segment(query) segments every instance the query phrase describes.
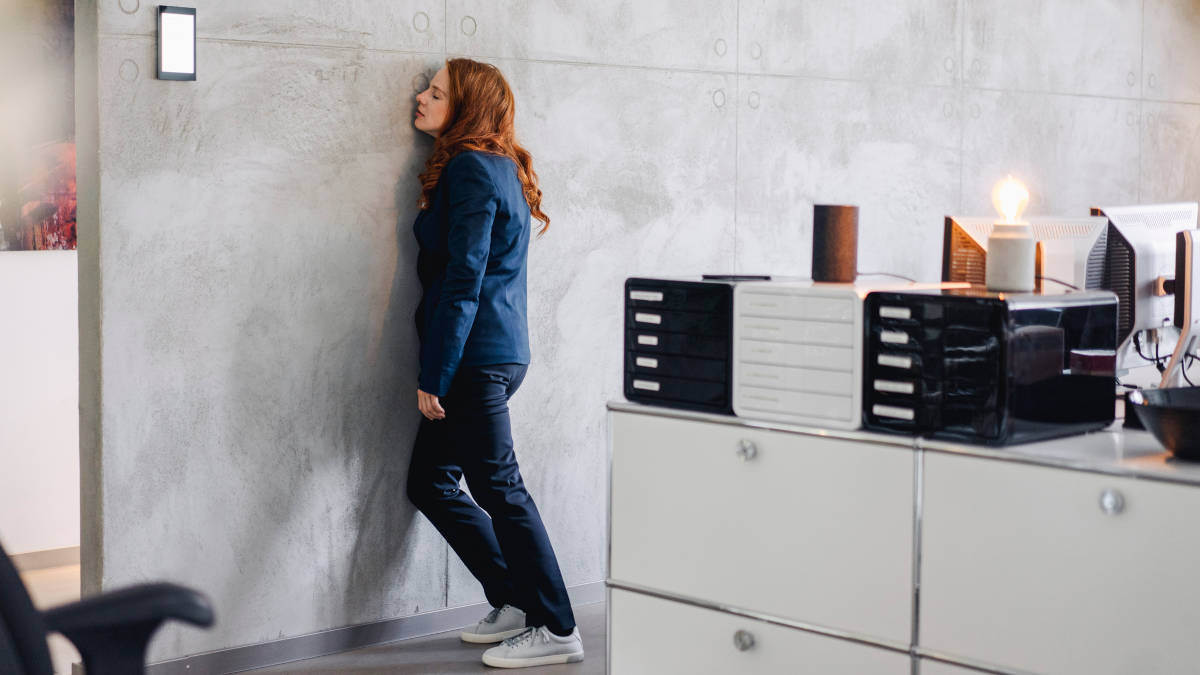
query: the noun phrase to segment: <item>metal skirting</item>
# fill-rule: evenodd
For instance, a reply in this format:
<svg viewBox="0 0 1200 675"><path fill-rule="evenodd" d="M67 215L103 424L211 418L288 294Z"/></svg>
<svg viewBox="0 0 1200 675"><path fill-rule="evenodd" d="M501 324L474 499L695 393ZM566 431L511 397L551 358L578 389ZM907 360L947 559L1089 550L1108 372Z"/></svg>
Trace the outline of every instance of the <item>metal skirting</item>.
<svg viewBox="0 0 1200 675"><path fill-rule="evenodd" d="M10 559L19 572L23 573L43 569L69 565L80 565L80 546L46 550L11 555Z"/></svg>
<svg viewBox="0 0 1200 675"><path fill-rule="evenodd" d="M146 670L149 675L200 675L212 673L232 673L261 668L412 638L458 629L476 621L491 607L486 603L465 606L446 609L405 617L346 627L253 645L206 653L150 665ZM605 582L600 581L567 588L573 606L605 601Z"/></svg>

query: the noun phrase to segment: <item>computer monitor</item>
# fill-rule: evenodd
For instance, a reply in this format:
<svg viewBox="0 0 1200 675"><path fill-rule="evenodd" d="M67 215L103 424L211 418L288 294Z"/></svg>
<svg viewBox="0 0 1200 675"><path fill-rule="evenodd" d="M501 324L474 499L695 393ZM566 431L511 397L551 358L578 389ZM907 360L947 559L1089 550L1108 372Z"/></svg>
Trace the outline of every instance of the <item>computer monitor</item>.
<svg viewBox="0 0 1200 675"><path fill-rule="evenodd" d="M1181 331L1170 361L1163 375L1161 387L1194 386L1200 381L1200 369L1189 371L1195 360L1200 360L1197 345L1200 340L1200 254L1196 247L1200 240L1200 230L1185 230L1176 234L1175 276L1173 285L1174 295L1174 325Z"/></svg>
<svg viewBox="0 0 1200 675"><path fill-rule="evenodd" d="M1027 219L1031 226L1033 240L1038 242L1037 273L1039 277L1056 282L1060 290L1067 290L1065 283L1080 289L1102 289L1108 220L1102 217L1035 217ZM987 242L997 217L972 217L946 216L945 221L942 281L964 281L984 286L986 278Z"/></svg>
<svg viewBox="0 0 1200 675"><path fill-rule="evenodd" d="M1194 202L1092 208L1092 215L1106 217L1108 221L1107 260L1104 273L1103 288L1113 291L1118 297L1120 305L1118 313L1118 341L1123 347L1141 331L1160 329L1173 323L1175 314L1173 293L1166 282L1173 279L1175 274L1176 233L1197 228L1198 203Z"/></svg>

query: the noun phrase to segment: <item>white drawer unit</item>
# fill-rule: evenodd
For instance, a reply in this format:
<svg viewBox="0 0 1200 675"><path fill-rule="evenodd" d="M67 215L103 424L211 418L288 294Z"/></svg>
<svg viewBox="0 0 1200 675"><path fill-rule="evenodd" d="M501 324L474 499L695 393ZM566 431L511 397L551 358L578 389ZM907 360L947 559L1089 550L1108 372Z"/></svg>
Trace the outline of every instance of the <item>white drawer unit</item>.
<svg viewBox="0 0 1200 675"><path fill-rule="evenodd" d="M836 630L907 648L912 637L913 453L905 446L747 428L743 425L696 421L651 414L611 412L611 450L610 581Z"/></svg>
<svg viewBox="0 0 1200 675"><path fill-rule="evenodd" d="M908 654L809 632L619 589L610 589L608 609L611 623L609 672L618 675L729 675L749 673L791 675L798 673L853 673L857 675L911 675L911 660Z"/></svg>
<svg viewBox="0 0 1200 675"><path fill-rule="evenodd" d="M734 291L733 407L737 416L851 430L861 426L862 334L862 298L868 290L851 284L831 284L807 282L753 282L740 284Z"/></svg>
<svg viewBox="0 0 1200 675"><path fill-rule="evenodd" d="M1197 519L1200 514L1200 491L1196 487L929 451L924 457L924 501L922 535L919 645L923 651L1002 668L1041 673L1182 673L1200 670L1200 584L1196 583L1200 554Z"/></svg>

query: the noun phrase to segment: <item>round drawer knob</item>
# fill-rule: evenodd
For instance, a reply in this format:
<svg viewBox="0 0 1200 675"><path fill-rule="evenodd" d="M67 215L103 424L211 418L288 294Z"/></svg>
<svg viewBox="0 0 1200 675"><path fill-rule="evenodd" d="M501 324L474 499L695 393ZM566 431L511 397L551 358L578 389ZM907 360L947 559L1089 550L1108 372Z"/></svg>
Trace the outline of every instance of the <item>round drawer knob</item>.
<svg viewBox="0 0 1200 675"><path fill-rule="evenodd" d="M734 644L739 651L747 651L755 646L755 642L754 636L749 632L744 630L737 630L733 636Z"/></svg>
<svg viewBox="0 0 1200 675"><path fill-rule="evenodd" d="M736 454L742 461L748 461L756 457L758 451L756 445L751 441L745 440L741 440L738 445Z"/></svg>
<svg viewBox="0 0 1200 675"><path fill-rule="evenodd" d="M1117 490L1109 488L1102 491L1099 500L1101 511L1107 515L1117 515L1123 512L1125 505L1125 500L1122 494Z"/></svg>

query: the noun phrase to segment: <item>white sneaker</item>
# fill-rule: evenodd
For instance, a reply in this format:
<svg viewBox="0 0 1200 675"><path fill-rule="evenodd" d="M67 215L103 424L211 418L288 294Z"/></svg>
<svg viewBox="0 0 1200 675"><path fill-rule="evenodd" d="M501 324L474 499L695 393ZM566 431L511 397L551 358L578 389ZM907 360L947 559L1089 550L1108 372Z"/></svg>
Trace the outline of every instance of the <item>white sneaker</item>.
<svg viewBox="0 0 1200 675"><path fill-rule="evenodd" d="M506 639L499 645L489 649L483 653L482 660L485 665L503 668L518 668L554 664L572 663L584 661L584 654L580 633L577 626L569 636L561 637L550 632L546 626L528 628L517 636Z"/></svg>
<svg viewBox="0 0 1200 675"><path fill-rule="evenodd" d="M526 630L525 623L525 612L511 605L506 604L500 608L495 608L490 611L487 616L476 624L463 630L460 635L462 641L471 643L482 644L495 643L520 634Z"/></svg>

